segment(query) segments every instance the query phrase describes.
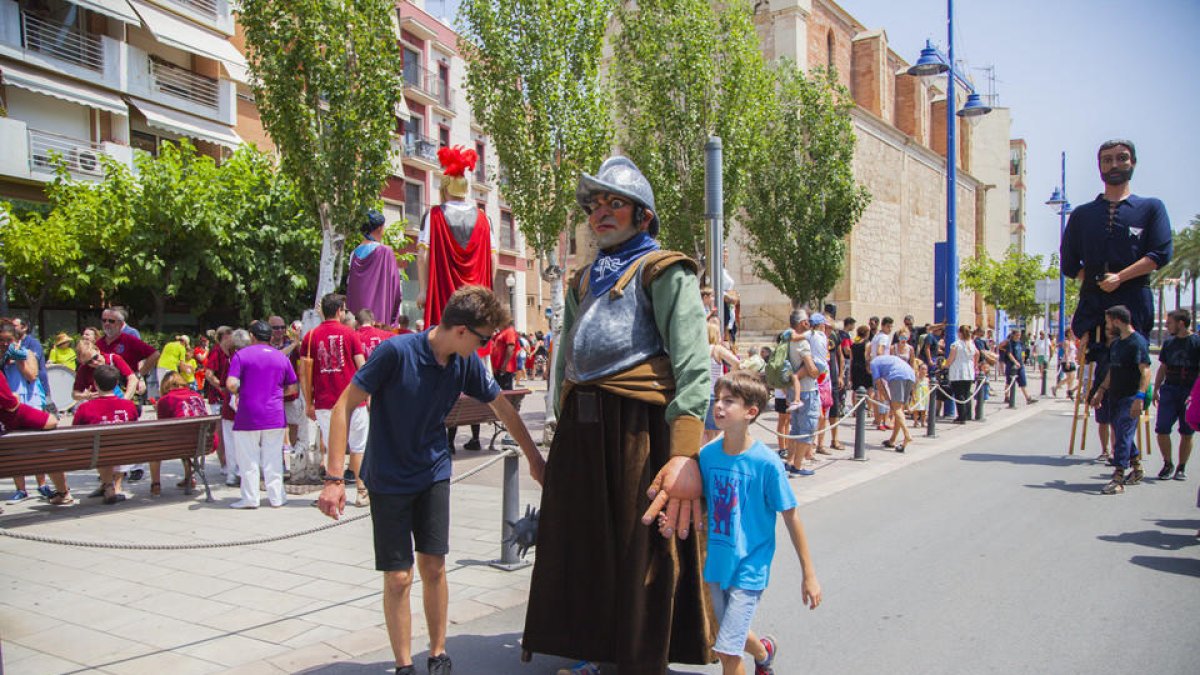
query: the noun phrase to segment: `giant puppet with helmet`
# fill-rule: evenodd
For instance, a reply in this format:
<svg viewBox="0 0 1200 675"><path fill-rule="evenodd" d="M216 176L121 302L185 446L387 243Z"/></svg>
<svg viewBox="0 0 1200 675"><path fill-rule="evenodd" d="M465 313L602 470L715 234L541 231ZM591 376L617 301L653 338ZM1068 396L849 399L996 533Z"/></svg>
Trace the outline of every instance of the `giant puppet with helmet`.
<svg viewBox="0 0 1200 675"><path fill-rule="evenodd" d="M440 323L442 311L453 292L464 285L480 285L492 289L496 260L496 242L492 227L485 212L469 199L470 189L469 172L474 171L478 158L476 151L456 146L439 148L438 157L444 171L440 188L441 203L430 209L423 222L418 243L418 270L420 290L417 303L424 311L425 326L429 328Z"/></svg>

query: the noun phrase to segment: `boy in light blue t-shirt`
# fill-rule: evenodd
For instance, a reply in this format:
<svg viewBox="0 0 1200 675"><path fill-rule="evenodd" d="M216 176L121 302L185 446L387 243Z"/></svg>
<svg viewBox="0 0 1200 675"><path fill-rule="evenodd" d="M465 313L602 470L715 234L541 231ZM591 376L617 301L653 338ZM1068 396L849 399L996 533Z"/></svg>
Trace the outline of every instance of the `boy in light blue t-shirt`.
<svg viewBox="0 0 1200 675"><path fill-rule="evenodd" d="M736 371L717 380L712 415L723 436L703 447L699 457L708 512L707 556L704 571L719 622L719 633L714 647L726 675L743 675L743 652L749 652L755 661L755 675L771 675L778 644L770 637L759 638L749 629L759 600L767 585L775 546L776 513L781 513L803 570L802 601L814 610L821 602L821 589L813 570L803 526L796 510L796 504L782 460L761 442L749 439L749 426L767 405L769 393L762 381L750 372Z"/></svg>

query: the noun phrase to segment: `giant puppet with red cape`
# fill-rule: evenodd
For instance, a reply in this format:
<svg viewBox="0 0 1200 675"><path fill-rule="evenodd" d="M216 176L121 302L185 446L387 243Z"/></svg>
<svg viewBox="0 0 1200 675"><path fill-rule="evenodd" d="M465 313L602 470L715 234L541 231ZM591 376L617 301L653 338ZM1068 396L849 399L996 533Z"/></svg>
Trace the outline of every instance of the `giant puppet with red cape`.
<svg viewBox="0 0 1200 675"><path fill-rule="evenodd" d="M418 267L421 295L417 302L424 305L425 327L429 328L439 323L443 309L454 291L465 285L478 285L491 288L495 265L492 229L485 212L468 199L470 188L468 172L474 170L478 159L476 151L455 146L440 148L438 157L443 169L441 188L442 203L430 209L423 225L419 242Z"/></svg>

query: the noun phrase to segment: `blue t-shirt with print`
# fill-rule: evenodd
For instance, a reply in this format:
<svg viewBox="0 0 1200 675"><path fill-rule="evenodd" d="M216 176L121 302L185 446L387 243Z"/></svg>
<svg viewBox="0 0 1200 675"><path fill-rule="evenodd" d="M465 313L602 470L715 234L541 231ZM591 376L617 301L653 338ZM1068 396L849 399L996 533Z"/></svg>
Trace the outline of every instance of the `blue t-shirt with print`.
<svg viewBox="0 0 1200 675"><path fill-rule="evenodd" d="M462 393L488 404L500 394L500 388L477 356L451 355L445 366L438 364L429 343L427 332L395 336L379 344L353 378L352 383L371 395L368 439L362 467L362 477L370 491L385 494L416 494L433 484L450 478L452 465L444 421Z"/></svg>
<svg viewBox="0 0 1200 675"><path fill-rule="evenodd" d="M776 513L796 507L797 503L788 481L782 460L761 442L756 440L743 454L727 455L722 448L723 439L717 439L702 447L699 457L708 511L708 538L704 578L706 582L719 584L723 590L732 587L747 590L764 590L768 585L771 562L775 551Z"/></svg>

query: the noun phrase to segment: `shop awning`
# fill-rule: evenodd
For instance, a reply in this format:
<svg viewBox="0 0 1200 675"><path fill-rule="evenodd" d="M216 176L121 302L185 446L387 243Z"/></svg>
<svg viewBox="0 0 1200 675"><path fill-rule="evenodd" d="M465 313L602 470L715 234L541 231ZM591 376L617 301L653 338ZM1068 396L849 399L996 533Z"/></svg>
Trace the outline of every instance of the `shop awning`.
<svg viewBox="0 0 1200 675"><path fill-rule="evenodd" d="M88 107L121 115L128 115L128 109L125 103L118 95L56 75L5 62L0 62L0 76L5 84L43 95L50 96Z"/></svg>
<svg viewBox="0 0 1200 675"><path fill-rule="evenodd" d="M145 116L149 126L192 138L214 143L235 149L243 143L241 137L230 127L195 116L131 97L130 103Z"/></svg>
<svg viewBox="0 0 1200 675"><path fill-rule="evenodd" d="M248 66L244 57L224 35L190 22L176 15L140 0L128 0L141 18L145 25L159 42L182 50L226 63L244 69Z"/></svg>
<svg viewBox="0 0 1200 675"><path fill-rule="evenodd" d="M141 21L126 0L68 0L74 4L135 26L141 25Z"/></svg>

